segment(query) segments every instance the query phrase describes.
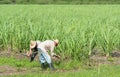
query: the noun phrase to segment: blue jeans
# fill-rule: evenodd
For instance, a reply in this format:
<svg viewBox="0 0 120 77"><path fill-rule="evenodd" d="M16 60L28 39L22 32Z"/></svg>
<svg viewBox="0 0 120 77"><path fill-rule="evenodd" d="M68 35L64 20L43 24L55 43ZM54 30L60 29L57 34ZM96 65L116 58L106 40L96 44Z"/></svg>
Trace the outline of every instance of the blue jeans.
<svg viewBox="0 0 120 77"><path fill-rule="evenodd" d="M47 62L49 65L51 62L51 58L48 54L47 52L43 52L40 48L38 48L39 58L40 62L43 63Z"/></svg>

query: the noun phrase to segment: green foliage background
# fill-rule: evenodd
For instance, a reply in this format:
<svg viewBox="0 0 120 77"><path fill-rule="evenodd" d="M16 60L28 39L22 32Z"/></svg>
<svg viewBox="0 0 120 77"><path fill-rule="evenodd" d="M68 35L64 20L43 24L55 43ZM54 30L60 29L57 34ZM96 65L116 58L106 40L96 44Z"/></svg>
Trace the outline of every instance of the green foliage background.
<svg viewBox="0 0 120 77"><path fill-rule="evenodd" d="M60 53L64 56L66 56L69 58L80 59L86 57L91 54L91 53L95 48L98 51L105 53L111 53L112 51L113 50L120 49L120 17L120 10L119 12L120 6L118 5L84 5L52 5L1 5L0 8L0 49L15 51L19 52L19 50L29 49L29 44L30 40L39 40L43 41L49 39L59 39L60 43L55 52Z"/></svg>

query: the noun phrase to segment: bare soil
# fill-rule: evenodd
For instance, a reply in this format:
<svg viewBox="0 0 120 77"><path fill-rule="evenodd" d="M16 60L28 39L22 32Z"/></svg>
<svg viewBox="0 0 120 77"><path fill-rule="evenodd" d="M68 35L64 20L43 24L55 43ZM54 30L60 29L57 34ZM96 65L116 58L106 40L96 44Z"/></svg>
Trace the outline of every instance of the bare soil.
<svg viewBox="0 0 120 77"><path fill-rule="evenodd" d="M90 57L90 61L91 61L93 65L105 64L109 64L112 65L112 64L116 65L120 65L120 51L119 50L116 50L112 51L113 52L109 55L111 56L107 56L104 54L97 53L91 56Z"/></svg>
<svg viewBox="0 0 120 77"><path fill-rule="evenodd" d="M24 70L18 71L19 70L14 67L7 65L2 65L4 66L0 66L0 76L7 75L22 74L24 73Z"/></svg>

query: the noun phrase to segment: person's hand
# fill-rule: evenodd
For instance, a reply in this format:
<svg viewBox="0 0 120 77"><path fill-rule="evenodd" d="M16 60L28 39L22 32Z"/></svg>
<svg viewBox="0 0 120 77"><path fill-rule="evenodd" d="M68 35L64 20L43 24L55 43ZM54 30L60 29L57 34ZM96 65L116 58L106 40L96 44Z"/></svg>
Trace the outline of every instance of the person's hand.
<svg viewBox="0 0 120 77"><path fill-rule="evenodd" d="M60 59L60 56L55 54L51 57L54 57Z"/></svg>
<svg viewBox="0 0 120 77"><path fill-rule="evenodd" d="M22 53L22 51L20 51L20 53L21 55L29 57L28 55L28 51L27 53Z"/></svg>

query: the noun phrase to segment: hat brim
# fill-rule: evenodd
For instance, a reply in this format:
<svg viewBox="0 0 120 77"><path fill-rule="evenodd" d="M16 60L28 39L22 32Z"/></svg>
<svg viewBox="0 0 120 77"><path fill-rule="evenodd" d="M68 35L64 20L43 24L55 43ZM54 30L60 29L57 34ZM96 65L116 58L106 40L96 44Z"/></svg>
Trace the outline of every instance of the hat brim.
<svg viewBox="0 0 120 77"><path fill-rule="evenodd" d="M32 48L30 49L35 48L36 44L36 41L31 41L30 44L30 48Z"/></svg>

